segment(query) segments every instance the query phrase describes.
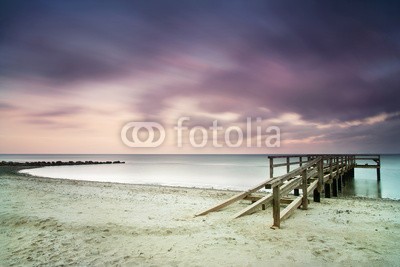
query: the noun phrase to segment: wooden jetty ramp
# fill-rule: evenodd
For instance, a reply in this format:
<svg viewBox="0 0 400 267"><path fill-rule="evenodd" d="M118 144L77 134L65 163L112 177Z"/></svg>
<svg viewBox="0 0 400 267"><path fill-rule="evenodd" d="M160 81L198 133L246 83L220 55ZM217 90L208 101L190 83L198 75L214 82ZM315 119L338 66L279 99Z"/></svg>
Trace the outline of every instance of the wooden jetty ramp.
<svg viewBox="0 0 400 267"><path fill-rule="evenodd" d="M232 218L238 218L242 216L250 214L259 210L265 210L268 205L272 205L273 220L273 224L272 228L279 228L281 221L287 218L298 208L307 209L309 202L308 197L312 194L314 202L320 202L321 193L324 193L326 198L337 197L348 179L354 178L354 168L377 168L377 180L380 181L380 155L281 155L277 156L269 156L270 178L261 183L222 202L217 205L195 215L200 216L213 212L218 211L240 200L249 200L253 203L237 213ZM274 177L274 169L284 167L287 169L285 174ZM263 195L255 194L263 188L273 191ZM281 210L282 205L286 206Z"/></svg>

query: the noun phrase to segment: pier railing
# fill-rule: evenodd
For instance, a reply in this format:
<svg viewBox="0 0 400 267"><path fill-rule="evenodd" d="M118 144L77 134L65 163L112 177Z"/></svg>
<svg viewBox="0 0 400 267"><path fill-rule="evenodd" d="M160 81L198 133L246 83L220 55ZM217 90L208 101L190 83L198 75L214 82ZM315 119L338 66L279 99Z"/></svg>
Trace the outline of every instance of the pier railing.
<svg viewBox="0 0 400 267"><path fill-rule="evenodd" d="M272 205L273 223L273 228L279 228L281 221L287 218L298 208L307 209L309 202L308 198L312 193L314 202L320 202L320 196L323 191L326 198L337 197L339 192L341 192L346 179L354 177L354 168L377 168L378 182L380 179L380 155L375 155L281 155L277 156L269 156L270 178L258 185L246 191L242 192L215 206L196 215L198 216L219 210L240 200L250 200L252 204L235 214L234 219L244 215L252 213L260 209L265 210L267 205ZM274 177L274 169L286 167L286 173L282 175ZM273 191L263 195L255 195L256 192L263 188L270 189ZM376 162L370 166L370 161ZM296 168L290 170L294 164ZM281 212L281 205L285 206ZM294 191L293 195L289 194Z"/></svg>

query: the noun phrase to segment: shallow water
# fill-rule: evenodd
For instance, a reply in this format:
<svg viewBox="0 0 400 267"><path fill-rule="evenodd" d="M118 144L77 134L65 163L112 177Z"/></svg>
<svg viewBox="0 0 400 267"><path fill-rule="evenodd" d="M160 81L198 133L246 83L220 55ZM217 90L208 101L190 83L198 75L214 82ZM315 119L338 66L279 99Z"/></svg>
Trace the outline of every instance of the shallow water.
<svg viewBox="0 0 400 267"><path fill-rule="evenodd" d="M114 182L138 184L155 184L162 185L242 190L254 186L269 177L269 165L266 155L0 155L0 161L55 161L60 160L64 161L91 160L104 161L124 160L127 164L66 166L56 166L33 169L22 171L35 175L53 178L60 178L107 182ZM381 183L377 182L375 169L355 169L355 179L347 183L343 193L347 195L364 196L374 198L385 198L400 199L400 155L382 155L381 160ZM275 175L283 174L286 169L282 167L273 171Z"/></svg>

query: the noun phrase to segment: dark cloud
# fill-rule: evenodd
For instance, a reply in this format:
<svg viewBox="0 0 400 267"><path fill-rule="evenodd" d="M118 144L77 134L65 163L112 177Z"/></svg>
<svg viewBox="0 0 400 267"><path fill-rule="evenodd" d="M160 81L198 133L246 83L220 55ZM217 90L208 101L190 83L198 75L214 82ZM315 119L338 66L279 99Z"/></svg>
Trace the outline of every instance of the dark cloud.
<svg viewBox="0 0 400 267"><path fill-rule="evenodd" d="M400 93L400 3L396 1L264 1L2 1L0 5L0 79L17 80L31 77L42 79L50 84L61 84L70 90L74 90L74 83L90 81L108 82L122 78L156 80L168 71L184 78L185 74L174 73L171 69L197 74L196 82L188 83L183 82L169 83L148 88L138 97L136 90L133 94L134 110L139 110L145 118L161 121L172 100L184 97L196 100L200 109L210 113L223 113L228 112L239 114L238 122L244 121L246 117L272 118L288 112L300 114L304 120L317 123L339 122L361 119L385 112L392 113L399 111ZM344 140L347 133L351 137L362 135L368 129L360 127L341 131L337 138ZM69 115L76 111L68 110L55 110L36 115L46 117ZM285 126L288 131L301 137L313 134L298 127ZM61 87L49 86L42 90L54 91ZM393 116L385 125L399 121ZM189 58L196 63L182 62L182 58ZM376 127L376 136L383 136ZM325 132L320 129L316 129L316 134ZM203 62L201 68L195 60ZM208 123L201 118L201 125Z"/></svg>
<svg viewBox="0 0 400 267"><path fill-rule="evenodd" d="M69 129L74 129L79 130L82 126L81 124L77 123L72 123L60 122L56 120L46 119L37 119L33 118L31 119L27 119L23 122L31 125L37 128L40 128L48 130L52 130Z"/></svg>
<svg viewBox="0 0 400 267"><path fill-rule="evenodd" d="M47 118L56 117L67 116L79 114L85 111L83 108L74 106L75 107L71 107L67 106L68 107L62 107L46 111L32 114L28 115L31 117L43 117Z"/></svg>
<svg viewBox="0 0 400 267"><path fill-rule="evenodd" d="M0 110L5 111L7 111L15 109L15 106L12 105L7 103L1 102L0 103Z"/></svg>

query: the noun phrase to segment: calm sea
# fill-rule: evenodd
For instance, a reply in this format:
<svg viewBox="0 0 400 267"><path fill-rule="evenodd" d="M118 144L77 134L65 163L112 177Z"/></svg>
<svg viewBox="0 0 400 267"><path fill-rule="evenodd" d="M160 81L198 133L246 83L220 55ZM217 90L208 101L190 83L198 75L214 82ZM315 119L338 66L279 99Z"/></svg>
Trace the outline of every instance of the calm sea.
<svg viewBox="0 0 400 267"><path fill-rule="evenodd" d="M46 155L0 155L0 161L54 161L58 160L67 161L89 160L106 161L122 160L127 164L66 166L58 166L24 170L23 172L44 177L72 179L107 182L113 182L137 184L145 184L209 188L243 190L262 182L269 177L268 159L266 155L53 155ZM400 155L382 155L381 160L381 182L377 184L376 169L356 169L354 180L346 185L344 193L348 195L364 196L374 198L385 198L400 199ZM285 167L273 170L275 175L284 174Z"/></svg>

